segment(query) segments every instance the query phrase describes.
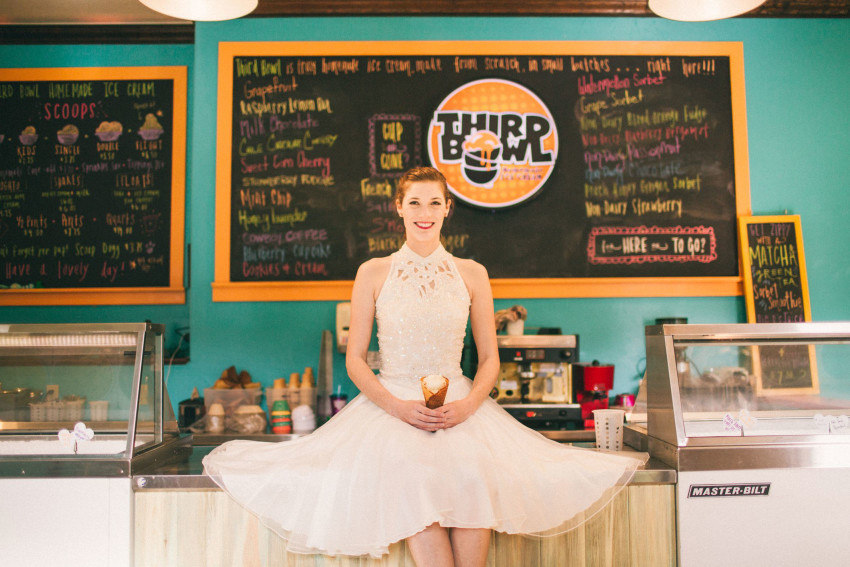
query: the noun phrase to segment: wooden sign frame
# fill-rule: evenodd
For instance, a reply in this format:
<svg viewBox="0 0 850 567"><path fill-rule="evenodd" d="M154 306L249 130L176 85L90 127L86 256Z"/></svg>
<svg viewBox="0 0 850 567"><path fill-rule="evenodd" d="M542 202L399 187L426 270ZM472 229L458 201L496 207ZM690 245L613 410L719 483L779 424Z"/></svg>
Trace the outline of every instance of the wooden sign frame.
<svg viewBox="0 0 850 567"><path fill-rule="evenodd" d="M138 67L37 68L19 69L0 69L0 81L86 81L173 80L173 120L171 170L170 260L168 285L152 287L116 287L12 289L0 290L0 305L115 305L138 304L185 304L184 273L186 154L187 98L187 66L144 66Z"/></svg>
<svg viewBox="0 0 850 567"><path fill-rule="evenodd" d="M800 215L773 215L769 216L742 216L738 218L740 254L741 259L745 301L747 312L747 322L756 323L755 302L752 274L752 262L748 252L748 230L750 226L760 224L789 223L793 225L797 245L803 304L804 321L811 321L811 314L801 224Z"/></svg>
<svg viewBox="0 0 850 567"><path fill-rule="evenodd" d="M216 180L215 247L215 265L212 292L213 301L349 300L353 281L230 281L230 251L233 78L234 58L250 56L346 56L389 55L406 56L467 54L472 55L564 55L587 56L602 54L615 56L620 55L722 56L729 58L735 183L737 216L750 214L750 196L743 49L741 42L615 42L521 41L366 41L358 42L219 42ZM702 296L733 296L742 294L742 280L739 267L739 275L714 277L506 278L490 280L495 298L633 297Z"/></svg>
<svg viewBox="0 0 850 567"><path fill-rule="evenodd" d="M748 322L753 323L757 322L755 309L756 299L754 290L752 270L752 259L749 253L749 244L748 231L751 226L762 224L767 225L781 223L792 225L796 242L803 312L803 321L811 321L811 312L800 215L770 215L768 216L743 216L738 218L740 251L744 289L744 294ZM760 349L769 347L753 347L753 372L756 377L756 394L761 396L815 394L819 389L815 347L808 344L808 371L811 378L811 386L788 388L766 387L763 378L763 368ZM778 351L781 357L784 353L780 350L788 346L770 346Z"/></svg>

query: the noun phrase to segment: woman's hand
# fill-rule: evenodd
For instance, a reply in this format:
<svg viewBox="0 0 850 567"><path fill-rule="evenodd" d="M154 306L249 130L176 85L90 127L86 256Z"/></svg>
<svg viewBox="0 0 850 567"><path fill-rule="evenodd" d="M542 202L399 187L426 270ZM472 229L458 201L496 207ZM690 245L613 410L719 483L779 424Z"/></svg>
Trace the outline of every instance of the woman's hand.
<svg viewBox="0 0 850 567"><path fill-rule="evenodd" d="M424 401L406 400L397 400L390 414L415 427L423 430L432 432L445 427L445 420L441 408L434 410L427 408Z"/></svg>
<svg viewBox="0 0 850 567"><path fill-rule="evenodd" d="M477 409L479 404L474 401L470 396L456 401L446 404L436 410L442 412L444 421L441 428L446 429L453 427L463 422L471 416Z"/></svg>

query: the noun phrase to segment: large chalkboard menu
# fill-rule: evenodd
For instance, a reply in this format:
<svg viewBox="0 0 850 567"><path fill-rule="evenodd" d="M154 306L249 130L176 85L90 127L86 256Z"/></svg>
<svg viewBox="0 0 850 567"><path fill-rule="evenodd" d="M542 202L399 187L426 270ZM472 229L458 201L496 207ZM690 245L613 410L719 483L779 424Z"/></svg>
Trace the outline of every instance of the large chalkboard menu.
<svg viewBox="0 0 850 567"><path fill-rule="evenodd" d="M748 321L754 323L799 323L811 320L811 313L800 215L777 215L773 216L744 216L739 219L739 228L743 268L744 294ZM818 391L816 356L814 345L760 345L754 354L755 373L757 377L757 391L762 395L813 393Z"/></svg>
<svg viewBox="0 0 850 567"><path fill-rule="evenodd" d="M750 212L741 44L514 42L371 42L361 43L221 43L219 53L219 89L215 300L345 299L360 262L394 252L403 241L404 231L393 201L395 180L411 166L434 165L446 174L455 205L442 234L445 247L457 256L476 259L488 268L496 297L735 295L741 291L736 217Z"/></svg>
<svg viewBox="0 0 850 567"><path fill-rule="evenodd" d="M67 304L184 303L183 274L186 98L186 69L182 67L139 67L123 68L0 69L0 289L0 304Z"/></svg>

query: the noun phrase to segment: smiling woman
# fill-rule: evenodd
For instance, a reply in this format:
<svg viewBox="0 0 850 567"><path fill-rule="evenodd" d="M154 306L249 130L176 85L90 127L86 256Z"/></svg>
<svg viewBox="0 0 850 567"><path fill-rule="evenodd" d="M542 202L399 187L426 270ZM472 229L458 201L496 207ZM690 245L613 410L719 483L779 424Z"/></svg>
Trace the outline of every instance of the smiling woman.
<svg viewBox="0 0 850 567"><path fill-rule="evenodd" d="M416 253L426 257L440 245L439 236L444 219L448 216L451 204L445 179L438 171L430 168L420 168L408 173L400 179L396 196L396 205L398 213L404 221L405 231L407 235L407 244Z"/></svg>
<svg viewBox="0 0 850 567"><path fill-rule="evenodd" d="M523 426L489 397L499 371L493 301L486 269L475 261L453 257L441 244L440 229L453 206L444 175L432 167L418 167L400 176L394 203L405 233L399 249L388 256L369 260L360 266L353 286L346 369L361 394L314 433L286 444L230 441L204 458L205 471L211 478L285 540L290 552L382 556L392 543L405 540L417 566L448 565L483 566L486 562L492 531L553 536L580 525L618 494L644 460L564 447ZM459 363L469 321L479 361L473 380L465 377ZM420 377L436 375L443 379L444 404L426 404ZM366 361L374 322L378 327L381 368L377 377ZM304 250L321 253L323 249L304 245Z"/></svg>

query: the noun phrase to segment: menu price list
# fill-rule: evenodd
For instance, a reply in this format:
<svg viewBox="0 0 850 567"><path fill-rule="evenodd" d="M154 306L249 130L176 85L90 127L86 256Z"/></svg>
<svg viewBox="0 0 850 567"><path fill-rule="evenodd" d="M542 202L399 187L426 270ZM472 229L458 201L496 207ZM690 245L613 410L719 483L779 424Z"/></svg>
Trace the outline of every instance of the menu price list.
<svg viewBox="0 0 850 567"><path fill-rule="evenodd" d="M0 133L0 288L140 287L169 285L169 267L173 126L173 82L169 80L121 80L49 81L0 82L0 114L4 117Z"/></svg>
<svg viewBox="0 0 850 567"><path fill-rule="evenodd" d="M718 260L718 234L727 234L734 225L734 201L723 193L733 184L732 137L728 99L708 97L708 90L723 82L728 93L728 58L667 56L636 58L595 56L570 59L572 70L578 73L575 85L579 99L577 110L583 155L583 211L591 227L588 248L588 263L596 265L617 265L712 263ZM716 211L702 207L713 202Z"/></svg>
<svg viewBox="0 0 850 567"><path fill-rule="evenodd" d="M555 170L535 199L497 211L456 202L442 238L448 251L484 262L493 277L517 277L516 266L522 266L522 277L735 276L738 272L734 151L729 56L461 56L245 56L233 56L230 146L229 281L345 280L353 278L358 265L367 259L392 253L403 243L404 231L393 201L395 178L411 167L428 164L427 135L436 104L454 90L476 80L497 77L517 82L534 92L551 110L562 143Z"/></svg>

